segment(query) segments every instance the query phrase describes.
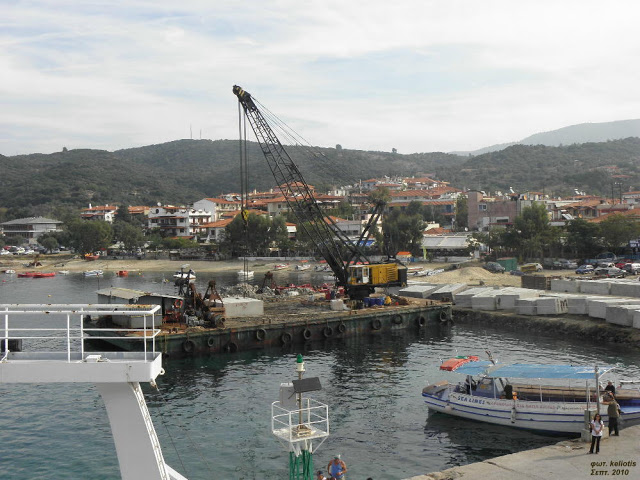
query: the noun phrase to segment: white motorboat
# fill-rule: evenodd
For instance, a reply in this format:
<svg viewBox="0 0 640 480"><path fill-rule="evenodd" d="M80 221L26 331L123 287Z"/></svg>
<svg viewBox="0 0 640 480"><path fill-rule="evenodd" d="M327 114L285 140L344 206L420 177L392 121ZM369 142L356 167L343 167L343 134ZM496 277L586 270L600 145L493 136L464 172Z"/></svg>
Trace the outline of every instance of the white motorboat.
<svg viewBox="0 0 640 480"><path fill-rule="evenodd" d="M608 366L598 367L563 365L496 364L490 361L469 361L467 357L462 357L460 367L449 368L453 359L448 361L445 370L454 370L467 378L462 382L454 383L442 381L426 386L422 392L423 399L430 410L446 414L489 423L532 430L559 433L581 433L585 428L585 410L595 412L598 408L604 420L608 421L606 392L600 392L596 384L600 375L610 372L614 367ZM620 388L616 393L616 398L622 409L625 422L640 421L640 390ZM514 383L515 379L526 380L527 383ZM534 379L537 383L528 383Z"/></svg>
<svg viewBox="0 0 640 480"><path fill-rule="evenodd" d="M62 275L68 275L70 272L67 270L61 270L57 272L59 273L57 274Z"/></svg>
<svg viewBox="0 0 640 480"><path fill-rule="evenodd" d="M190 269L187 271L182 271L184 270L177 271L174 273L173 278L176 279L184 279L195 280L196 278L196 272Z"/></svg>
<svg viewBox="0 0 640 480"><path fill-rule="evenodd" d="M103 276L103 271L101 270L92 270L88 271L84 271L83 274L85 277L102 276Z"/></svg>
<svg viewBox="0 0 640 480"><path fill-rule="evenodd" d="M6 274L15 274L16 272L15 270L11 269L7 269L3 272Z"/></svg>
<svg viewBox="0 0 640 480"><path fill-rule="evenodd" d="M309 264L303 263L305 264L300 264L296 265L295 269L299 271L302 271L310 269L311 266Z"/></svg>
<svg viewBox="0 0 640 480"><path fill-rule="evenodd" d="M245 281L254 277L254 271L249 271L241 270L237 272L238 278L238 279L243 280Z"/></svg>
<svg viewBox="0 0 640 480"><path fill-rule="evenodd" d="M289 267L289 265L287 264L277 264L274 266L274 270L283 270Z"/></svg>

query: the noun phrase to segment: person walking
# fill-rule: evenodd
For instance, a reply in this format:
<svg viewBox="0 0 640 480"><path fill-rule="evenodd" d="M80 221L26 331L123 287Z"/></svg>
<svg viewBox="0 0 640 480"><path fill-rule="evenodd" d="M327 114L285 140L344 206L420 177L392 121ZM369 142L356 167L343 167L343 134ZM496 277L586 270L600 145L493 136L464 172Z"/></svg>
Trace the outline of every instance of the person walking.
<svg viewBox="0 0 640 480"><path fill-rule="evenodd" d="M335 480L346 480L345 474L347 470L345 462L340 459L340 455L336 455L332 461L328 465L327 469L330 476L330 479Z"/></svg>
<svg viewBox="0 0 640 480"><path fill-rule="evenodd" d="M590 424L591 433L592 437L591 445L589 453L592 454L594 453L594 445L595 447L595 453L598 454L599 452L600 441L603 434L604 424L602 420L601 416L598 412L594 417Z"/></svg>
<svg viewBox="0 0 640 480"><path fill-rule="evenodd" d="M607 408L607 412L609 419L609 435L619 436L619 429L618 420L620 416L621 412L620 407L615 398L615 396L611 391L610 393L611 399L609 403Z"/></svg>

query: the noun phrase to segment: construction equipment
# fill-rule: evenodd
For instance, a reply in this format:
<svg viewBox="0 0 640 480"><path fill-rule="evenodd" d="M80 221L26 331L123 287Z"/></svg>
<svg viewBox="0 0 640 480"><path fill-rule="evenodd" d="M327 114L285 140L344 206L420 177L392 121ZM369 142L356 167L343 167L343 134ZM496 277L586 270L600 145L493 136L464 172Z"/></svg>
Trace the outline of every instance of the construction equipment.
<svg viewBox="0 0 640 480"><path fill-rule="evenodd" d="M347 294L353 299L361 299L374 292L376 287L382 287L406 285L407 277L407 268L395 259L391 259L383 263L371 263L361 248L381 214L384 207L382 202L377 203L371 216L358 240L354 242L337 226L334 220L323 212L297 166L288 154L258 107L254 98L240 87L236 85L233 90L252 128L278 186L279 185L290 210L294 212L299 221L299 225L313 241L316 247L331 269L336 277L338 286L344 287Z"/></svg>

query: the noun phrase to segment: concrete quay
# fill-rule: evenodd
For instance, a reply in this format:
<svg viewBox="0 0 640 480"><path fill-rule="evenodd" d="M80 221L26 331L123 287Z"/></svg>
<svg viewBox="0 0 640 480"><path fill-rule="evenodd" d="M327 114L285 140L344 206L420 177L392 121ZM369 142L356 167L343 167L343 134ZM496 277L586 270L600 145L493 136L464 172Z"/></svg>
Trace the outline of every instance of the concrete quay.
<svg viewBox="0 0 640 480"><path fill-rule="evenodd" d="M621 429L620 436L602 437L599 454L589 454L590 443L578 439L560 442L554 445L503 456L463 466L455 467L439 472L416 476L405 480L451 480L455 479L474 480L504 480L527 479L562 480L578 480L604 476L630 480L640 478L640 425Z"/></svg>

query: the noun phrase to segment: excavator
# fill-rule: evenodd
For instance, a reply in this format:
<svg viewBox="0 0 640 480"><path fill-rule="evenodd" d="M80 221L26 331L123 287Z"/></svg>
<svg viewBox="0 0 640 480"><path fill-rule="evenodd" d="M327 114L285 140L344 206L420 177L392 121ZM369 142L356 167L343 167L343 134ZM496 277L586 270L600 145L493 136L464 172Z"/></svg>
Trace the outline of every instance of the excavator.
<svg viewBox="0 0 640 480"><path fill-rule="evenodd" d="M373 212L358 239L354 242L337 226L336 222L321 209L306 181L296 165L287 152L251 95L239 86L235 85L233 91L255 135L276 182L280 187L289 208L296 216L299 221L299 225L313 241L316 247L335 275L337 285L343 287L347 295L354 300L360 300L374 292L376 287L404 286L407 282L407 268L400 262L389 257L386 262L376 263L369 261L362 248L370 234L372 228L377 222L384 208L384 202L376 202Z"/></svg>

